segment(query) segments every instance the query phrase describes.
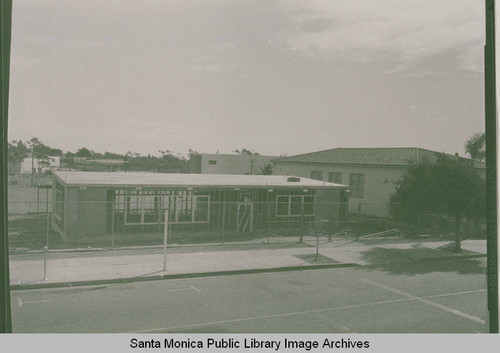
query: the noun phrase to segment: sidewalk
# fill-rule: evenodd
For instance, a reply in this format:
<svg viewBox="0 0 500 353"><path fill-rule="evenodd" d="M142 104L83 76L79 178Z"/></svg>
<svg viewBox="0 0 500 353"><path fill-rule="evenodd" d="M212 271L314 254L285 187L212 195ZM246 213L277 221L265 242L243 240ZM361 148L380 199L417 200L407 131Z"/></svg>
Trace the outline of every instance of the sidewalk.
<svg viewBox="0 0 500 353"><path fill-rule="evenodd" d="M12 290L21 289L97 284L196 276L221 275L237 273L307 269L322 267L337 267L358 266L445 259L459 256L477 257L486 256L486 240L466 240L462 242L463 253L458 255L444 249L451 241L389 241L355 242L350 239L333 239L330 243L324 238L319 240L319 257L315 258L316 250L316 238L304 237L304 244L294 243L291 239L273 238L267 244L267 239L237 244L233 243L224 245L172 246L167 249L166 271L163 271L163 247L126 248L113 250L70 251L56 251L48 253L47 268L47 280L43 281L44 269L43 252L33 252L10 255L10 280Z"/></svg>

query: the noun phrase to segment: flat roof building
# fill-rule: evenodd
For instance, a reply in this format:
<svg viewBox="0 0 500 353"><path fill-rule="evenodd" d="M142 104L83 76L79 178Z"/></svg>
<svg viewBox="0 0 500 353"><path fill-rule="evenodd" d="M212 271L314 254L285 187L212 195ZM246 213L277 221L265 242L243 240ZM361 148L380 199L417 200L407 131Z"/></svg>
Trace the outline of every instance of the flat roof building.
<svg viewBox="0 0 500 353"><path fill-rule="evenodd" d="M56 171L53 180L54 206L51 226L65 239L102 236L110 234L135 233L161 233L165 222L165 210L169 211L168 225L178 232L216 232L220 231L237 233L252 232L259 229L279 226L280 223L299 221L314 222L318 220L331 221L345 217L348 198L348 186L305 178L276 175L239 175L183 174L119 172L80 172Z"/></svg>
<svg viewBox="0 0 500 353"><path fill-rule="evenodd" d="M272 170L269 170L272 166L271 160L279 157L275 156L270 156L242 154L216 154L201 153L191 155L189 162L189 173L214 174L244 174L248 175L267 174L272 174Z"/></svg>

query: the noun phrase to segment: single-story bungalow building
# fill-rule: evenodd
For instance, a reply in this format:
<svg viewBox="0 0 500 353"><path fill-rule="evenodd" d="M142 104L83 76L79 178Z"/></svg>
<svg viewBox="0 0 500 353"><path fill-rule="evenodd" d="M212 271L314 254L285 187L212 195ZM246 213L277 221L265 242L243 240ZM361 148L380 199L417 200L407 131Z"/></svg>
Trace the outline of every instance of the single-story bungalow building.
<svg viewBox="0 0 500 353"><path fill-rule="evenodd" d="M66 241L72 238L98 236L112 233L152 233L161 231L165 222L165 210L169 211L168 224L177 231L212 231L250 232L293 221L309 222L341 220L346 217L349 190L347 185L338 184L301 177L270 175L245 175L181 174L128 172L82 172L58 171L53 173L53 196L54 204L51 225Z"/></svg>

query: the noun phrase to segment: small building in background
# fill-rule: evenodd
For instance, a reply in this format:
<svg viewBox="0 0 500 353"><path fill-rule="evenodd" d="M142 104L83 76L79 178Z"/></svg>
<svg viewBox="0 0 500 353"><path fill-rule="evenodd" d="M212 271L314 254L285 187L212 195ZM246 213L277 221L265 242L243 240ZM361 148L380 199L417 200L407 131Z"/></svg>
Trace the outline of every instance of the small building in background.
<svg viewBox="0 0 500 353"><path fill-rule="evenodd" d="M126 170L126 161L119 159L96 159L85 157L73 157L71 167L72 169L90 171L108 171L112 172L117 171L122 171Z"/></svg>
<svg viewBox="0 0 500 353"><path fill-rule="evenodd" d="M32 172L37 173L44 173L50 171L59 170L61 165L61 156L49 156L45 158L40 158L28 156L23 159L21 163L21 168L20 170L21 174L31 174Z"/></svg>
<svg viewBox="0 0 500 353"><path fill-rule="evenodd" d="M277 156L269 156L242 154L213 154L201 153L191 155L189 162L189 173L200 174L234 174L247 175L268 174L272 174L272 165L271 160L277 158Z"/></svg>
<svg viewBox="0 0 500 353"><path fill-rule="evenodd" d="M277 228L285 224L313 224L317 222L334 222L345 218L348 199L348 186L297 177L267 175L169 174L165 173L119 172L112 173L100 172L78 172L58 171L53 174L53 195L54 205L51 225L64 239L69 240L85 237L96 237L109 235L132 234L156 233L162 234L165 221L165 210L169 211L169 228L176 232L211 234L219 232L251 233L261 229Z"/></svg>

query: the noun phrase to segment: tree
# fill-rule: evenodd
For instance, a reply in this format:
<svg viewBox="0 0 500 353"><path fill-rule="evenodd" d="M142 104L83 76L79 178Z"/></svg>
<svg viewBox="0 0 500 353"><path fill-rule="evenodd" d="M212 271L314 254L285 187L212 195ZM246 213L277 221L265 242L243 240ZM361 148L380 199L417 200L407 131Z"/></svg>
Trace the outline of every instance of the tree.
<svg viewBox="0 0 500 353"><path fill-rule="evenodd" d="M471 160L440 155L433 164L426 160L411 164L403 178L396 185L396 191L392 201L400 202L400 207L396 215L400 219L412 222L420 226L420 218L423 212L428 212L440 215L445 215L453 217L455 221L455 252L461 252L460 236L459 232L461 224L464 219L473 220L483 219L485 215L485 181L480 177Z"/></svg>
<svg viewBox="0 0 500 353"><path fill-rule="evenodd" d="M268 163L263 166L259 167L260 170L259 171L257 174L262 175L272 175L273 173L273 168L272 164Z"/></svg>
<svg viewBox="0 0 500 353"><path fill-rule="evenodd" d="M28 142L28 144L31 150L31 183L30 183L32 188L34 185L34 177L35 171L34 164L35 158L40 158L38 159L46 158L45 151L44 151L39 147L43 146L43 144L40 139L36 137L32 137Z"/></svg>
<svg viewBox="0 0 500 353"><path fill-rule="evenodd" d="M466 154L470 156L471 159L478 161L484 161L486 157L485 137L485 133L476 133L466 142L465 146L465 150Z"/></svg>
<svg viewBox="0 0 500 353"><path fill-rule="evenodd" d="M8 143L8 161L12 163L14 163L21 162L29 151L28 147L20 140L18 141L13 140L12 142Z"/></svg>
<svg viewBox="0 0 500 353"><path fill-rule="evenodd" d="M234 149L233 152L237 154L244 155L258 155L260 154L256 152L252 152L251 150L244 148L242 150Z"/></svg>
<svg viewBox="0 0 500 353"><path fill-rule="evenodd" d="M94 152L90 150L85 147L81 147L83 148L78 149L76 153L73 155L76 157L84 157L88 158L93 156Z"/></svg>

